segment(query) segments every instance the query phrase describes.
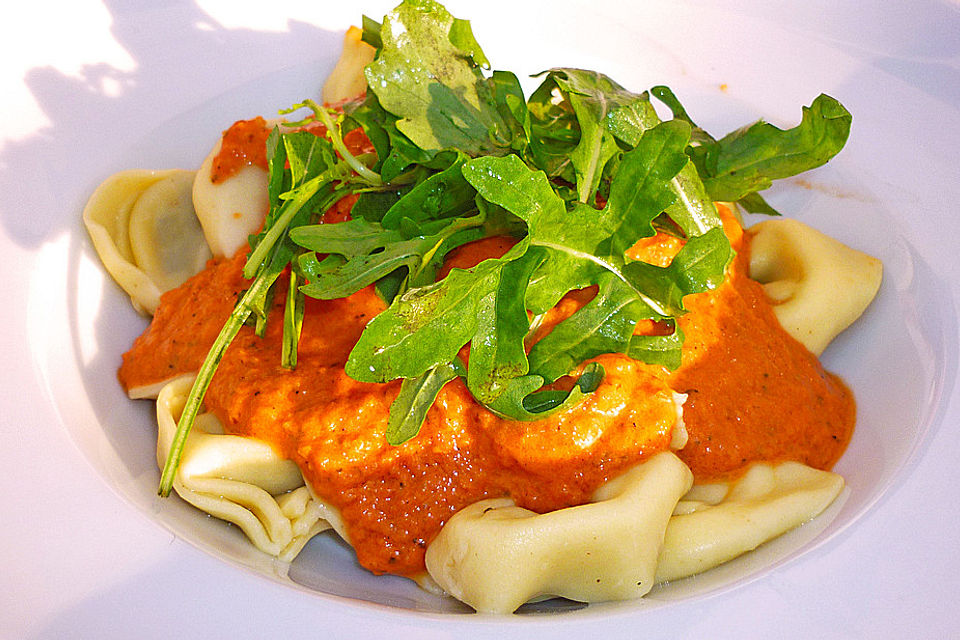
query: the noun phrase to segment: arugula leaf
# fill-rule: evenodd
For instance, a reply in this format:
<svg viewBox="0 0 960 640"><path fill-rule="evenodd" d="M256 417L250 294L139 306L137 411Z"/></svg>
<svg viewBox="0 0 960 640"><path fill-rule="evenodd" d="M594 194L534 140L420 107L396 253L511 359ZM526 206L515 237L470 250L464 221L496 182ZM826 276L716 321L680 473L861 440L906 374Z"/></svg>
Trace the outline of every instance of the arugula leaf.
<svg viewBox="0 0 960 640"><path fill-rule="evenodd" d="M414 187L402 198L396 201L384 215L380 223L386 228L398 228L400 220L404 218L419 222L444 218L464 216L476 210L475 200L476 192L463 177L461 170L467 156L460 154L449 168L435 173Z"/></svg>
<svg viewBox="0 0 960 640"><path fill-rule="evenodd" d="M542 313L553 306L569 289L590 286L602 268L602 259L594 257L591 251L604 236L597 236L599 212L592 208L584 206L568 213L562 200L554 191L544 173L531 171L517 156L483 157L471 160L463 168L464 176L484 199L508 211L527 223L530 242L543 246L548 250L548 261L532 276L527 295L526 305L536 314Z"/></svg>
<svg viewBox="0 0 960 640"><path fill-rule="evenodd" d="M429 409L434 403L440 391L445 384L458 376L457 367L452 363L446 363L432 368L415 378L404 379L399 393L390 408L386 434L387 443L397 447L417 435Z"/></svg>
<svg viewBox="0 0 960 640"><path fill-rule="evenodd" d="M610 231L610 242L606 249L608 254L621 256L641 238L654 235L653 222L663 210L669 211L676 198L673 188L676 177L688 165L683 150L691 133L689 127L677 120L661 124L645 133L632 150L624 154L610 188L608 200L603 211L606 229Z"/></svg>
<svg viewBox="0 0 960 640"><path fill-rule="evenodd" d="M749 213L756 213L774 216L782 215L778 211L768 204L764 198L758 192L754 192L748 194L735 202Z"/></svg>
<svg viewBox="0 0 960 640"><path fill-rule="evenodd" d="M683 297L715 288L722 283L726 267L733 258L733 251L722 229L713 229L702 235L690 238L666 268L638 261L629 262L623 269L623 274L635 289L643 291L662 311L664 316L676 316L684 314Z"/></svg>
<svg viewBox="0 0 960 640"><path fill-rule="evenodd" d="M522 88L516 75L510 71L494 71L489 81L495 102L502 119L507 125L512 148L519 153L523 153L529 143L531 136L531 117L525 101ZM505 139L502 144L507 144Z"/></svg>
<svg viewBox="0 0 960 640"><path fill-rule="evenodd" d="M684 123L670 122L648 132L636 149L624 155L622 173L617 176L611 188L611 199L602 211L582 204L568 210L543 173L531 171L517 156L479 158L469 161L463 168L464 176L484 198L503 207L527 223L531 245L546 247L548 259L532 277L527 295L527 306L536 314L544 313L569 291L598 283L599 274L610 272L627 283L621 269L624 263L623 252L643 236L654 234L650 223L671 201L670 184L677 170L688 162L683 152L690 129ZM641 291L636 294L643 299L645 294Z"/></svg>
<svg viewBox="0 0 960 640"><path fill-rule="evenodd" d="M670 108L674 118L688 123L692 127L691 142L691 147L696 148L703 148L706 150L712 150L713 146L716 142L716 139L695 123L688 114L678 98L669 87L659 85L651 88L650 93ZM692 153L689 149L687 153Z"/></svg>
<svg viewBox="0 0 960 640"><path fill-rule="evenodd" d="M524 340L528 333L530 326L524 301L527 283L533 270L541 264L545 256L543 251L531 250L515 260L506 263L500 271L496 286L483 297L478 305L477 328L471 339L469 366L467 373L467 385L474 397L482 403L490 403L502 394L511 380L527 374L528 362L524 347Z"/></svg>
<svg viewBox="0 0 960 640"><path fill-rule="evenodd" d="M389 153L382 163L381 171L384 179L394 184L407 172L416 168L429 166L437 154L435 150L426 151L422 149L404 135L397 127L398 118L389 114L385 114L383 129L387 135L390 145Z"/></svg>
<svg viewBox="0 0 960 640"><path fill-rule="evenodd" d="M391 243L403 240L402 234L396 230L385 229L382 224L361 219L353 219L334 224L323 224L298 227L291 232L291 239L303 248L324 253L334 253L349 257L361 256L382 249Z"/></svg>
<svg viewBox="0 0 960 640"><path fill-rule="evenodd" d="M544 110L543 100L550 100L546 109L559 124L570 126L569 111L573 111L579 124L583 123L582 117L572 105L572 98L578 98L589 111L594 119L609 131L632 146L636 145L642 132L658 122L638 115L647 109L652 109L646 96L628 91L604 74L594 71L572 68L554 68L549 71L541 87L533 94L540 105L539 110ZM558 89L562 101L554 106L556 93Z"/></svg>
<svg viewBox="0 0 960 640"><path fill-rule="evenodd" d="M590 100L598 105L594 108L607 114L602 123L612 135L630 146L636 146L645 132L659 125L661 121L646 94L636 94L628 91L607 76L596 72L567 68L558 68L550 71L547 79L565 87L581 96L581 100ZM687 236L701 234L712 228L721 226L721 222L711 199L701 181L696 168L692 164L680 170L673 180L671 187L676 199L666 212Z"/></svg>
<svg viewBox="0 0 960 640"><path fill-rule="evenodd" d="M620 87L606 76L596 72L577 69L555 69L548 72L540 87L532 94L528 106L532 119L531 159L534 165L544 170L552 177L562 176L577 185L577 198L579 202L592 204L609 162L615 159L620 150L608 124L622 104L621 97L615 93ZM565 175L569 162L575 177Z"/></svg>
<svg viewBox="0 0 960 640"><path fill-rule="evenodd" d="M842 149L848 137L853 116L837 101L828 95L820 94L809 107L804 107L801 123L792 129L783 130L762 121L729 134L719 140L712 162L702 164L700 168L704 175L704 184L714 200L739 201L756 192L770 187L773 180L790 177L822 165ZM769 207L759 199L755 198L744 203L748 210L759 211Z"/></svg>
<svg viewBox="0 0 960 640"><path fill-rule="evenodd" d="M374 92L368 91L363 101L358 104L347 104L346 115L351 125L360 126L373 145L377 156L377 161L373 167L386 183L392 183L411 165L429 162L434 154L423 151L396 129L397 118L384 110Z"/></svg>
<svg viewBox="0 0 960 640"><path fill-rule="evenodd" d="M531 372L543 377L546 382L551 383L573 371L581 362L605 353L623 353L627 351L637 322L641 317L657 317L655 313L636 296L631 288L611 273L602 275L599 291L591 301L568 318L561 322L531 348L529 358Z"/></svg>
<svg viewBox="0 0 960 640"><path fill-rule="evenodd" d="M472 156L498 150L488 132L506 128L477 63L486 61L464 21L457 21L440 5L432 0L407 0L385 17L380 30L382 45L377 59L366 67L365 73L370 91L375 93L384 109L400 118L395 127L422 150L434 153L447 148L456 148Z"/></svg>
<svg viewBox="0 0 960 640"><path fill-rule="evenodd" d="M299 267L310 282L300 288L306 296L322 299L334 299L348 296L401 268L406 268L412 278L417 278L421 269L430 269L434 255L439 252L441 257L452 248L481 237L476 233L461 233L480 226L484 216L476 215L469 218L459 218L441 222L442 226L433 233L406 237L401 230L386 229L378 223L356 220L333 224L302 226L291 231L291 238L305 248L320 252L336 254L320 261L315 254L305 254L299 258Z"/></svg>
<svg viewBox="0 0 960 640"><path fill-rule="evenodd" d="M489 62L475 38L469 20L454 18L449 31L449 40L456 47L471 57L477 64L486 69L490 68Z"/></svg>
<svg viewBox="0 0 960 640"><path fill-rule="evenodd" d="M527 101L526 118L528 143L523 157L532 167L543 170L550 179L561 179L570 184L576 184L576 177L569 155L577 146L580 138L579 127L573 110L568 101L560 99L562 95L553 78L549 75Z"/></svg>
<svg viewBox="0 0 960 640"><path fill-rule="evenodd" d="M384 173L383 166L385 161L391 153L391 142L388 130L388 117L380 105L374 93L368 92L361 101L348 102L344 106L344 122L342 127L345 134L354 128L361 128L366 136L373 146L376 156L376 161L372 166L373 170L379 172L384 182L390 182L394 176L389 176Z"/></svg>
<svg viewBox="0 0 960 640"><path fill-rule="evenodd" d="M356 219L362 219L374 222L380 222L388 210L410 190L405 187L396 190L378 191L368 191L360 193L351 210L351 218Z"/></svg>
<svg viewBox="0 0 960 640"><path fill-rule="evenodd" d="M561 72L552 72L552 77L560 89L567 92L567 98L578 121L580 132L580 139L578 145L569 155L577 176L577 191L580 203L592 203L606 164L619 150L613 137L604 125L612 106L607 93L597 86L606 77L596 73L590 82L580 82L589 71L570 76Z"/></svg>
<svg viewBox="0 0 960 640"><path fill-rule="evenodd" d="M682 348L684 336L679 326L673 321L674 329L671 334L663 335L632 335L626 354L631 358L651 364L666 366L669 370L676 370L682 363Z"/></svg>
<svg viewBox="0 0 960 640"><path fill-rule="evenodd" d="M501 258L486 260L469 270L453 269L441 282L408 290L369 323L351 352L345 367L348 376L363 382L384 382L399 378L416 378L433 367L452 362L459 351L476 334L481 301L498 286L502 269L506 264L526 251L527 242L520 242Z"/></svg>
<svg viewBox="0 0 960 640"><path fill-rule="evenodd" d="M603 367L597 363L591 362L586 365L576 383L568 393L561 390L541 389L545 381L541 376L533 374L511 380L504 392L492 402L484 405L493 413L509 420L528 421L540 420L552 414L569 409L583 400L585 396L598 388L605 375Z"/></svg>
<svg viewBox="0 0 960 640"><path fill-rule="evenodd" d="M381 23L363 14L362 19L362 29L361 40L366 43L377 49L382 48L381 31Z"/></svg>
<svg viewBox="0 0 960 640"><path fill-rule="evenodd" d="M384 302L388 306L393 303L394 299L404 291L406 287L408 273L406 269L401 268L394 271L380 279L375 283L374 288L377 294Z"/></svg>

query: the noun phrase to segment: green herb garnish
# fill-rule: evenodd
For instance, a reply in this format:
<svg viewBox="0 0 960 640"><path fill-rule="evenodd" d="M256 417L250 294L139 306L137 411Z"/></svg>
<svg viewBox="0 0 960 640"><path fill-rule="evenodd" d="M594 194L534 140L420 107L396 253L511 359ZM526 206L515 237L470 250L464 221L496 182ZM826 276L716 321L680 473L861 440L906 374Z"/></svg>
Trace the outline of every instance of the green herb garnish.
<svg viewBox="0 0 960 640"><path fill-rule="evenodd" d="M840 150L849 132L850 114L836 101L822 94L804 112L800 126L784 131L762 122L717 140L695 125L668 87L635 95L601 73L576 69L550 69L528 99L515 75L505 71L483 72L490 67L467 21L456 19L433 0L406 0L379 23L364 16L364 40L377 48L376 60L367 67L368 95L340 115L308 100L286 112L309 108L309 119L326 125L326 139L301 131L273 131L268 141L270 210L261 233L253 237L244 275L252 280L207 356L189 396L163 473L159 493L168 495L186 438L220 359L242 325L252 319L262 334L278 278L289 268L281 363L294 368L305 296L328 299L344 297L372 284L390 306L368 324L344 365L349 376L367 382L403 381L387 422L387 440L396 446L415 436L442 386L459 376L477 401L496 414L515 420L535 420L574 405L603 381L602 367L584 362L604 353L618 353L673 369L680 365L683 337L674 320L684 313L683 297L719 286L733 252L722 230L713 200L733 200L750 211L775 213L757 192L779 179L821 165ZM507 253L437 279L446 255L457 247L484 237L512 235L517 242ZM687 243L665 269L625 258L624 251L660 229L683 236ZM528 343L542 316L570 291L596 285L597 296L532 346ZM321 214L347 194L360 194L351 221L317 225ZM353 157L343 143L343 133L360 126L377 151L369 157ZM674 328L671 335L637 336L633 329L641 319L654 319ZM662 123L650 100L651 93L669 107L675 118ZM548 386L579 370L570 392ZM471 356L466 364L457 354L469 342Z"/></svg>

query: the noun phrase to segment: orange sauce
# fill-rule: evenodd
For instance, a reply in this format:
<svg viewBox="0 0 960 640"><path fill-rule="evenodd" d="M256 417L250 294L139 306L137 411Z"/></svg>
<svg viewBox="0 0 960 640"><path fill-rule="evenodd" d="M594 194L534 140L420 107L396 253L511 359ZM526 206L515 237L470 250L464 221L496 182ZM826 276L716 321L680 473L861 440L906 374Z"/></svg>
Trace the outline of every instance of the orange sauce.
<svg viewBox="0 0 960 640"><path fill-rule="evenodd" d="M211 182L217 184L229 178L246 166L256 166L268 170L266 147L267 139L272 129L264 118L259 116L253 119L237 121L222 133L220 150L214 159L211 169ZM344 144L353 155L372 152L373 147L362 128L354 128L342 136ZM319 137L326 136L326 128L320 123L314 122L299 128Z"/></svg>
<svg viewBox="0 0 960 640"><path fill-rule="evenodd" d="M223 132L220 151L214 159L211 169L211 181L215 184L222 182L232 176L245 166L258 166L265 170L268 168L266 145L270 130L265 119L259 116L253 119L237 121L229 128Z"/></svg>
<svg viewBox="0 0 960 640"><path fill-rule="evenodd" d="M283 291L277 292L273 318L263 339L245 326L225 354L204 400L230 433L261 438L297 464L317 494L340 510L360 563L372 571L414 576L424 570L424 550L454 512L485 497L510 496L521 506L544 512L586 502L599 486L651 455L668 448L676 419L673 391L689 394L683 414L690 442L679 454L700 480L730 476L756 460L797 460L828 469L844 450L853 428L855 408L848 389L780 328L760 286L746 277L748 246L737 223L727 216L725 227L739 253L723 286L686 299L691 313L679 320L686 337L684 364L673 374L614 353L597 358L607 373L599 389L571 410L533 423L501 420L476 404L460 379L445 385L417 437L398 447L387 445L384 434L390 405L399 390L399 381L382 385L356 382L342 368L365 325L385 307L370 287L340 301L307 300L297 367L290 371L279 366ZM243 251L232 259L211 261L206 270L164 295L151 325L124 356L118 376L125 389L145 386L197 369L246 283L242 276ZM510 241L493 239L459 249L451 260L463 267L508 250ZM634 249L634 257L666 264L682 243L659 235ZM564 298L548 325L573 312L595 294L589 289ZM344 217L352 202L343 202L331 217ZM654 333L663 327L648 323L639 329Z"/></svg>
<svg viewBox="0 0 960 640"><path fill-rule="evenodd" d="M782 329L760 284L749 278L749 239L726 206L718 205L726 234L737 253L723 285L712 291L687 297L684 303L689 312L677 321L685 336L683 365L668 376L671 389L687 395L683 415L690 441L678 454L699 481L724 480L740 475L752 462L798 461L819 469L831 469L846 448L853 432L856 410L853 395L840 378L824 370L818 359ZM662 233L639 241L628 253L631 258L666 267L683 244L682 240ZM656 334L659 327L641 324L635 333Z"/></svg>
<svg viewBox="0 0 960 640"><path fill-rule="evenodd" d="M782 329L760 284L748 278L749 246L745 243L729 269L727 281L714 291L687 297L685 304L689 312L677 321L685 336L683 365L670 376L670 385L676 392L688 394L683 413L690 441L677 455L689 466L698 480L724 479L739 474L752 462L794 460L819 469L830 469L842 455L852 435L856 411L853 395L840 378L824 370L817 358Z"/></svg>

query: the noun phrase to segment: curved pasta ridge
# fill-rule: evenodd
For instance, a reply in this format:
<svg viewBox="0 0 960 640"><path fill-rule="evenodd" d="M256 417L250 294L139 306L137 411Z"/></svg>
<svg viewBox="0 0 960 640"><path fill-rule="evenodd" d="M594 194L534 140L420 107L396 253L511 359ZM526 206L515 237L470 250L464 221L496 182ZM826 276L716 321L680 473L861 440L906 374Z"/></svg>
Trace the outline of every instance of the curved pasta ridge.
<svg viewBox="0 0 960 640"><path fill-rule="evenodd" d="M664 542L657 561L656 582L661 583L680 579L703 572L739 556L819 515L837 498L844 486L843 478L835 473L820 470L795 462L783 462L778 464L756 463L741 477L731 482L695 486L677 505L664 534Z"/></svg>
<svg viewBox="0 0 960 640"><path fill-rule="evenodd" d="M344 536L342 521L336 509L315 496L305 484L296 464L279 456L267 443L256 439L225 434L218 420L210 413L200 415L187 438L173 487L182 498L203 511L239 526L258 549L287 561L292 560L313 536L331 527ZM195 376L191 374L174 378L162 388L157 399L158 436L157 461L161 468L165 464L181 413Z"/></svg>
<svg viewBox="0 0 960 640"><path fill-rule="evenodd" d="M224 180L214 183L211 177L214 163L222 148L223 140L221 136L217 141L199 168L192 186L192 201L205 239L215 257L233 256L241 247L247 244L249 236L260 230L269 207L268 184L268 171L261 167L251 164L243 166ZM282 122L277 119L265 122L268 129Z"/></svg>
<svg viewBox="0 0 960 640"><path fill-rule="evenodd" d="M150 315L155 311L162 293L180 285L189 277L200 271L211 256L193 209L191 194L195 171L175 170L127 170L112 175L97 187L84 208L83 219L96 251L105 267L118 285L128 294L135 309L142 314Z"/></svg>
<svg viewBox="0 0 960 640"><path fill-rule="evenodd" d="M510 613L526 602L545 596L560 596L587 602L629 599L645 595L654 585L706 571L738 556L819 515L839 494L844 485L841 476L793 462L754 465L743 477L731 482L691 487L692 473L674 454L663 451L598 489L592 503L541 514L517 507L508 497L481 501L456 513L427 550L426 561L430 576L447 592L481 612Z"/></svg>
<svg viewBox="0 0 960 640"><path fill-rule="evenodd" d="M854 249L799 221L790 219L776 219L765 221L751 227L748 232L752 237L750 248L750 277L764 285L765 292L774 304L773 309L782 327L814 354L819 355L835 337L862 315L879 290L882 278L882 264L878 259Z"/></svg>

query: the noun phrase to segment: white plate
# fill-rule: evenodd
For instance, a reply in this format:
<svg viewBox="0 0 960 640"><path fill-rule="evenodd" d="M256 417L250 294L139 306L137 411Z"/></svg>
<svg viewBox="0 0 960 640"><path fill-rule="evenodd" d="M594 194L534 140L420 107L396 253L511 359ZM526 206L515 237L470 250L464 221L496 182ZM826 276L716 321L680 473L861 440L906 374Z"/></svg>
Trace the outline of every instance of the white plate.
<svg viewBox="0 0 960 640"><path fill-rule="evenodd" d="M960 447L956 430L957 284L956 147L960 139L960 16L955 5L930 2L901 10L884 6L777 8L761 3L594 3L588 12L576 3L447 3L457 16L468 18L493 64L526 73L562 64L603 70L631 89L669 83L698 122L717 135L760 116L787 127L821 90L838 98L855 114L848 148L830 166L776 188L771 197L781 208L885 260L885 282L876 304L855 328L827 350L826 363L846 377L858 395L861 423L839 470L850 488L824 531L809 526L747 560L633 603L597 606L560 616L495 619L423 612L437 604L399 580L375 579L354 570L348 552L329 541L313 543L290 571L258 556L235 531L174 501L156 501L151 408L125 400L113 378L120 355L143 326L101 271L78 219L84 200L100 180L119 168L197 166L220 130L237 118L269 113L316 92L339 47L340 32L361 10L278 3L269 15L214 1L157 8L78 4L52 22L42 8L21 7L2 33L21 55L3 62L3 95L11 111L1 126L0 252L6 283L2 401L2 590L11 602L0 610L0 632L11 637L126 636L389 635L396 637L495 637L510 629L551 637L601 632L612 637L637 635L819 637L937 636L960 623L955 607L940 605L960 584L960 555L953 546L959 502L950 481ZM369 2L362 10L379 18L390 3ZM315 569L330 557L336 570Z"/></svg>

